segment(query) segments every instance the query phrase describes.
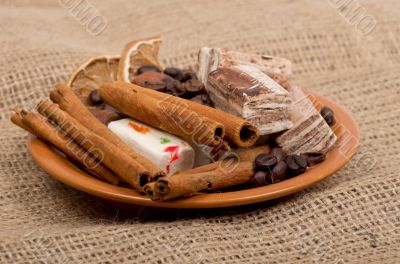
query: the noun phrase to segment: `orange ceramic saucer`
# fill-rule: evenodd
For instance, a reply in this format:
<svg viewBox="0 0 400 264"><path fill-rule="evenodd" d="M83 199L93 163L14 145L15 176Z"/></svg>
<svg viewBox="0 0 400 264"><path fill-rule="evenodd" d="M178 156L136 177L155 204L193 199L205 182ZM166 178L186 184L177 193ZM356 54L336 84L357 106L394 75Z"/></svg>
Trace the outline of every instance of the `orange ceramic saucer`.
<svg viewBox="0 0 400 264"><path fill-rule="evenodd" d="M307 172L301 175L278 183L256 188L237 191L196 195L191 197L162 202L155 202L143 195L133 190L108 184L87 174L75 166L68 160L44 142L32 136L28 140L28 147L33 157L42 168L55 178L72 187L82 191L119 204L128 204L150 207L179 208L214 208L236 206L255 203L269 200L288 195L304 189L320 181L336 172L348 162L355 153L358 147L360 138L360 133L357 125L355 121L345 109L334 102L328 99L311 92L307 92L308 96L311 96L317 108L324 106L328 106L334 111L337 122L333 128L338 137L338 141L334 149L330 151L324 162L307 170Z"/></svg>

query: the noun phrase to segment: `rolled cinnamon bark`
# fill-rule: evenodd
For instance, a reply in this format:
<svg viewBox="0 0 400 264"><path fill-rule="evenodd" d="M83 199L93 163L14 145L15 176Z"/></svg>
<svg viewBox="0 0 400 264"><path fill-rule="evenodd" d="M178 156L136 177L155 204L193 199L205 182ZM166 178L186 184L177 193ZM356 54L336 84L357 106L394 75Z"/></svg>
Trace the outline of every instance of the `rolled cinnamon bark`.
<svg viewBox="0 0 400 264"><path fill-rule="evenodd" d="M143 165L143 167L149 171L151 178L157 178L166 175L163 171L150 161L135 151L125 143L117 136L105 125L96 118L68 86L61 84L56 84L54 90L50 92L50 99L59 105L61 109L68 113L82 124L98 135L101 135L105 139L112 143Z"/></svg>
<svg viewBox="0 0 400 264"><path fill-rule="evenodd" d="M186 106L188 108L210 119L223 125L225 129L226 138L229 142L234 144L239 147L244 148L248 148L255 144L259 136L259 132L258 129L248 122L241 118L221 111L214 108L199 104L191 101L155 91L151 89L141 87L133 84L118 81L116 82L106 84L105 87L109 87L110 90L124 89L133 90L141 94L145 94L162 101Z"/></svg>
<svg viewBox="0 0 400 264"><path fill-rule="evenodd" d="M160 100L149 95L137 91L135 85L118 87L106 84L100 88L100 96L104 101L125 114L147 124L178 136L186 140L195 142L201 144L212 146L216 146L221 143L225 133L224 128L222 124L202 115L201 111L193 111L185 103L172 103L167 100Z"/></svg>
<svg viewBox="0 0 400 264"><path fill-rule="evenodd" d="M250 161L240 162L236 160L231 164L235 168L229 172L219 167L213 170L201 173L192 174L188 175L184 173L178 174L172 176L159 178L157 181L146 185L144 189L148 197L153 200L162 201L185 196L190 196L199 192L216 190L241 184L248 182L254 174L253 166L254 162Z"/></svg>
<svg viewBox="0 0 400 264"><path fill-rule="evenodd" d="M37 109L41 114L57 124L71 138L92 155L102 162L119 176L121 180L125 181L139 191L143 191L143 187L149 180L149 171L144 168L139 162L110 142L91 131L67 113L62 110L55 104L47 100L43 100L38 105Z"/></svg>
<svg viewBox="0 0 400 264"><path fill-rule="evenodd" d="M118 177L115 174L102 164L95 158L69 138L38 114L24 111L21 109L15 109L11 119L13 123L50 144L65 154L66 156L80 164L90 173L114 185L118 185L119 181Z"/></svg>
<svg viewBox="0 0 400 264"><path fill-rule="evenodd" d="M17 107L13 109L13 114L12 114L10 119L14 124L28 132L38 137L39 137L28 125L23 122L22 113L22 112L26 112L24 110L18 107Z"/></svg>

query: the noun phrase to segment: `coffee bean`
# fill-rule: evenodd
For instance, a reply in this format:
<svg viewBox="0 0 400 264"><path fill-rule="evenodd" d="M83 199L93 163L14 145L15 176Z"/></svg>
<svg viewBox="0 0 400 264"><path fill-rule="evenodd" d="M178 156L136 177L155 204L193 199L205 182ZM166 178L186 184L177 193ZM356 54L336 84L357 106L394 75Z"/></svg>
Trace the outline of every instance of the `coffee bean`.
<svg viewBox="0 0 400 264"><path fill-rule="evenodd" d="M155 90L159 92L165 92L166 90L166 84L162 81L153 81L149 80L151 81L146 81L143 83L143 87L148 88Z"/></svg>
<svg viewBox="0 0 400 264"><path fill-rule="evenodd" d="M286 155L282 148L277 147L273 148L270 152L270 154L276 157L277 161L278 162L279 162L285 159Z"/></svg>
<svg viewBox="0 0 400 264"><path fill-rule="evenodd" d="M205 88L203 84L198 80L192 79L183 84L184 87L187 92L192 95L197 95L205 92Z"/></svg>
<svg viewBox="0 0 400 264"><path fill-rule="evenodd" d="M139 75L145 72L161 72L161 71L157 66L153 65L149 65L151 64L147 65L144 65L138 68L137 73Z"/></svg>
<svg viewBox="0 0 400 264"><path fill-rule="evenodd" d="M133 81L134 84L140 85L146 81L165 81L163 80L167 77L165 74L158 72L154 72L148 71L150 72L145 72L139 75L135 76L134 80Z"/></svg>
<svg viewBox="0 0 400 264"><path fill-rule="evenodd" d="M183 76L183 72L180 69L172 67L169 67L164 70L164 73L175 79L179 81L181 81Z"/></svg>
<svg viewBox="0 0 400 264"><path fill-rule="evenodd" d="M288 155L286 159L286 163L288 167L288 171L291 176L296 176L301 174L305 172L307 168L307 163L304 157L303 156L295 155Z"/></svg>
<svg viewBox="0 0 400 264"><path fill-rule="evenodd" d="M287 165L285 161L279 161L272 170L272 172L268 175L267 180L270 183L274 183L282 181L286 179L287 175Z"/></svg>
<svg viewBox="0 0 400 264"><path fill-rule="evenodd" d="M142 73L134 78L133 83L143 87L152 89L161 92L165 92L166 90L166 84L164 81L166 77L167 76L163 74L158 72L153 72L150 71Z"/></svg>
<svg viewBox="0 0 400 264"><path fill-rule="evenodd" d="M320 112L320 113L325 120L328 125L331 126L335 123L335 119L333 110L328 107L323 107Z"/></svg>
<svg viewBox="0 0 400 264"><path fill-rule="evenodd" d="M195 72L190 70L187 70L183 72L183 76L181 80L182 82L186 82L190 80L196 80L198 79L196 74Z"/></svg>
<svg viewBox="0 0 400 264"><path fill-rule="evenodd" d="M301 155L305 157L305 158L309 167L313 166L314 165L318 164L324 161L326 157L326 155L322 153L314 152L310 152L312 153L306 153Z"/></svg>
<svg viewBox="0 0 400 264"><path fill-rule="evenodd" d="M277 159L273 155L267 154L259 154L255 159L255 165L258 170L260 170L268 172L272 171L273 167L277 164Z"/></svg>
<svg viewBox="0 0 400 264"><path fill-rule="evenodd" d="M175 80L172 82L168 82L167 85L167 89L169 93L175 96L179 97L186 98L187 93L186 92L182 85L179 81Z"/></svg>
<svg viewBox="0 0 400 264"><path fill-rule="evenodd" d="M268 184L267 180L268 178L267 173L263 171L260 171L256 172L250 181L250 186L253 187L259 187L264 186Z"/></svg>
<svg viewBox="0 0 400 264"><path fill-rule="evenodd" d="M167 85L169 84L177 82L179 83L181 83L168 75L164 74L163 73L164 78L161 80L164 81Z"/></svg>
<svg viewBox="0 0 400 264"><path fill-rule="evenodd" d="M89 95L90 101L93 105L98 105L103 103L103 101L100 97L98 90L96 89L97 90L92 90Z"/></svg>

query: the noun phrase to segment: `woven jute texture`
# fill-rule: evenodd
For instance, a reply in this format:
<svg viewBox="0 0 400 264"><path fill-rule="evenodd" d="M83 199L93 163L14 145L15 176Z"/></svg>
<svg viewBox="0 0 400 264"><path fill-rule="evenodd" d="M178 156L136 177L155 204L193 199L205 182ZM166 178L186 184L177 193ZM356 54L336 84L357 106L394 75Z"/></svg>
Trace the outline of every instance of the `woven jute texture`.
<svg viewBox="0 0 400 264"><path fill-rule="evenodd" d="M94 22L80 19L72 7L73 0L49 1L5 0L0 5L0 263L308 263L400 263L400 183L399 172L400 150L400 55L400 4L398 0L372 1L316 0L224 1L220 0L170 1L80 1L79 13L90 5L108 25L101 32L93 31ZM144 209L134 213L119 210L99 199L73 189L55 180L35 164L26 147L27 134L9 123L10 111L16 104L28 108L46 95L56 82L65 82L73 69L91 56L105 54L119 54L127 41L161 34L164 40L160 56L164 64L185 67L194 67L198 49L203 46L225 47L241 51L277 55L291 59L295 65L296 84L331 98L350 110L361 128L362 140L359 152L347 166L319 184L291 196L265 203L237 208L199 211L170 211L154 217Z"/></svg>

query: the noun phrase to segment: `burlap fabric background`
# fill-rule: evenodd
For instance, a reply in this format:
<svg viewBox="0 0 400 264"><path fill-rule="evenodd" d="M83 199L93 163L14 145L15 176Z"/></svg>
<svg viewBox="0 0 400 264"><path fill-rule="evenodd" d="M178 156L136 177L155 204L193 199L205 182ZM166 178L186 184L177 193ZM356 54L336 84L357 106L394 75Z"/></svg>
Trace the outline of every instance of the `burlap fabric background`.
<svg viewBox="0 0 400 264"><path fill-rule="evenodd" d="M1 214L0 237L0 263L7 263L251 263L400 263L400 181L399 176L400 144L400 75L400 41L400 2L396 0L354 2L361 7L361 11L377 21L376 29L365 36L357 19L351 21L342 14L347 10L338 8L338 0L304 1L114 1L90 2L107 21L107 28L97 36L93 35L62 5L71 1L20 1L5 0L0 4L0 181L0 209ZM294 61L297 82L304 87L318 92L335 100L349 109L360 124L362 135L362 144L359 154L343 169L318 185L286 198L254 206L197 212L174 211L172 218L147 216L144 210L136 214L117 210L98 199L75 190L55 180L35 164L27 150L25 133L9 123L10 109L16 105L28 106L46 95L55 82L66 80L73 69L92 55L119 54L125 42L133 38L146 37L161 34L164 39L161 55L166 65L191 66L195 64L197 50L202 46L221 46L238 50L284 56Z"/></svg>

